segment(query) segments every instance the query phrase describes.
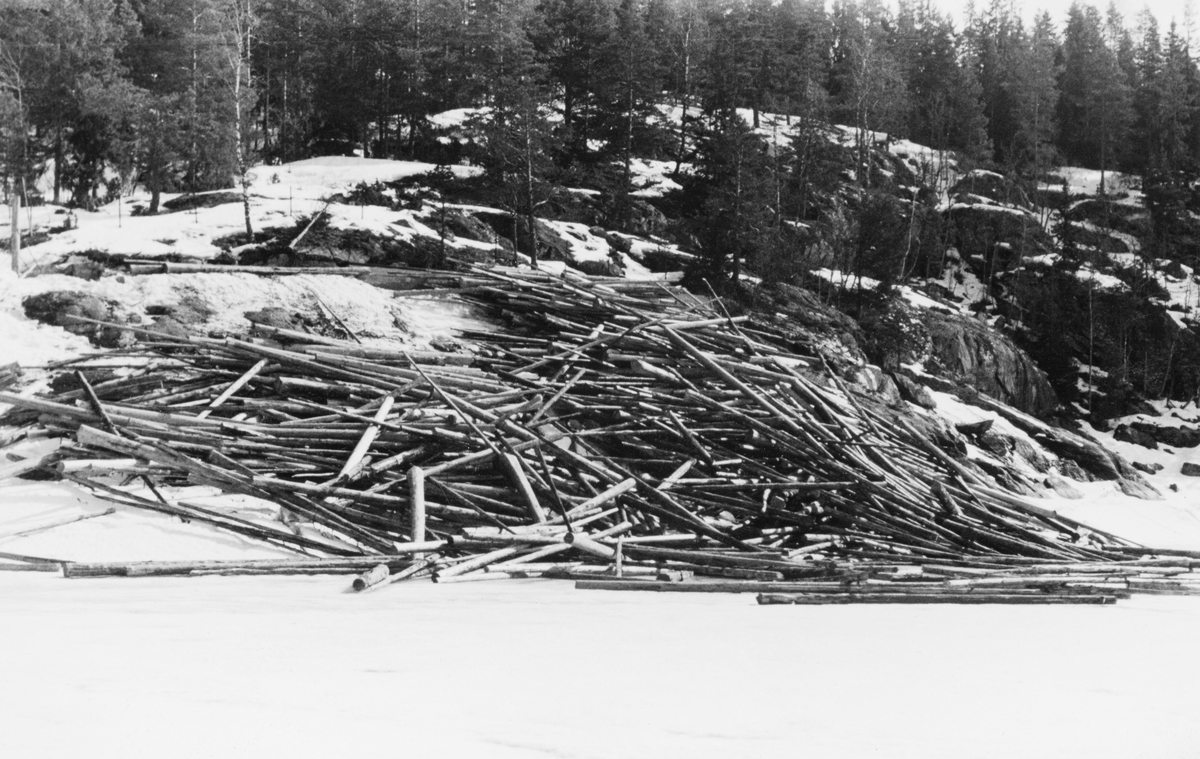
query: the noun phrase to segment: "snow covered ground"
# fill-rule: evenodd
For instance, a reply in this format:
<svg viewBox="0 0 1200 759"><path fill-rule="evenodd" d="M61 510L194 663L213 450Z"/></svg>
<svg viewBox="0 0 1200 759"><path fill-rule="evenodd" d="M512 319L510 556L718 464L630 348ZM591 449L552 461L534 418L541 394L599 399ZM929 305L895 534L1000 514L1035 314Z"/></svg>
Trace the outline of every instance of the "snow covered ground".
<svg viewBox="0 0 1200 759"><path fill-rule="evenodd" d="M1145 597L1108 607L758 607L751 596L581 592L560 581L398 585L360 596L344 594L345 577L66 580L34 573L0 573L3 624L0 751L6 756L159 758L384 756L621 758L836 757L840 759L1000 759L1050 757L1191 759L1200 741L1192 694L1200 666L1198 598Z"/></svg>

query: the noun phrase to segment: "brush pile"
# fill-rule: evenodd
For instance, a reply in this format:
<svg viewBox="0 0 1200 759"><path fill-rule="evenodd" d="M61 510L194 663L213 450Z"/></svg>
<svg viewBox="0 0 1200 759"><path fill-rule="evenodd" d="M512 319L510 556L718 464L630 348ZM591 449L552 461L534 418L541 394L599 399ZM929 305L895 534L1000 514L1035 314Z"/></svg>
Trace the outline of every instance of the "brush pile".
<svg viewBox="0 0 1200 759"><path fill-rule="evenodd" d="M126 357L139 367L123 377L93 383L76 371L73 388L42 399L0 392L0 402L14 404L4 423L36 424L71 440L42 466L119 503L207 523L304 554L291 561L64 565L66 575L318 572L360 573L359 587L427 574L442 582L488 577L616 575L655 581L717 575L738 589L813 591L819 585L848 598L846 586L881 578L903 587L914 566L925 581L971 580L972 593L986 595L979 578L1018 573L1018 581L992 583L1007 596L1065 590L1074 575L1038 570L1030 580L1028 568L1104 566L1104 576L1161 575L1161 565L1135 560L1143 549L1029 503L1011 491L1016 472L991 476L950 456L900 414L849 393L819 355L802 355L769 320L728 316L719 305L656 283L606 283L477 268L457 295L489 308L510 326L504 333L464 333L472 352L418 353L261 325L246 338L175 337L146 331ZM286 518L284 523L251 521L169 496L171 485L205 485L274 502ZM1171 574L1189 571L1192 559L1173 559Z"/></svg>

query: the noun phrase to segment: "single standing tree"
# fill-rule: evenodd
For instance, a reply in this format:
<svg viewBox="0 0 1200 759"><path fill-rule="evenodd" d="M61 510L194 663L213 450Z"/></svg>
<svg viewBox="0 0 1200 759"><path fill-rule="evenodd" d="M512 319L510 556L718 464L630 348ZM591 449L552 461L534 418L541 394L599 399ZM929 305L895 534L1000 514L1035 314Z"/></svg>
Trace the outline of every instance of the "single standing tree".
<svg viewBox="0 0 1200 759"><path fill-rule="evenodd" d="M242 198L245 229L248 243L253 241L253 229L250 211L249 133L252 124L251 111L254 100L251 60L252 36L257 23L250 0L224 0L221 18L227 58L227 82L230 92L234 118L230 128L235 151L237 178Z"/></svg>

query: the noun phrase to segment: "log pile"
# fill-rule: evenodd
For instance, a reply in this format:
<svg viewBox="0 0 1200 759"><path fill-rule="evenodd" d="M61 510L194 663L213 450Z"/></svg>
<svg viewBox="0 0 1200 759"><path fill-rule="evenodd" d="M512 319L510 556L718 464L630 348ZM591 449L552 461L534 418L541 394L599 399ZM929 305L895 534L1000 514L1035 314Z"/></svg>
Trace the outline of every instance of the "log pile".
<svg viewBox="0 0 1200 759"><path fill-rule="evenodd" d="M510 325L503 333L463 333L473 352L417 352L264 326L243 337L177 337L137 329L142 341L125 356L135 368L128 376L94 383L75 371L71 388L37 399L0 391L0 402L14 405L4 423L37 425L70 440L42 465L109 500L219 527L303 554L303 558L272 562L88 565L63 562L67 576L320 572L354 573L359 590L422 575L443 582L535 576L582 578L585 587L683 589L702 585L762 591L761 602L847 602L882 593L873 586L885 582L913 596L1079 597L1082 587L1129 591L1161 567L1138 558L1143 548L1034 505L1010 490L1013 476L992 477L954 458L906 421L850 393L819 355L804 355L769 321L730 316L719 306L658 283L588 281L476 268L461 295L487 308ZM253 521L168 495L187 483L260 498L279 505L284 522ZM1076 568L1088 578L1041 580L1044 567ZM915 568L924 585L899 578L897 567ZM1186 573L1196 557L1173 559ZM992 577L1001 595L979 584ZM1105 568L1099 584L1087 567Z"/></svg>

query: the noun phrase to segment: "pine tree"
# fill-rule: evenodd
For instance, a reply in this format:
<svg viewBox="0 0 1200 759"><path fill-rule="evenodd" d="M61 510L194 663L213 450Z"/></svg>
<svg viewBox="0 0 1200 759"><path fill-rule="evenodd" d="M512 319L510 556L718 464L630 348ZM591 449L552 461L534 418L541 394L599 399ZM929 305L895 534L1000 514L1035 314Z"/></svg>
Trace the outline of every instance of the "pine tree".
<svg viewBox="0 0 1200 759"><path fill-rule="evenodd" d="M538 267L539 255L536 212L545 201L546 190L543 176L552 168L552 157L560 147L548 118L549 89L546 69L535 57L533 45L525 32L530 9L518 0L512 3L496 2L487 7L483 21L488 41L486 64L494 84L490 99L490 108L480 119L478 125L483 133L483 166L501 192L513 220L513 247L520 251L523 236L533 267ZM524 236L520 234L520 221L524 224Z"/></svg>
<svg viewBox="0 0 1200 759"><path fill-rule="evenodd" d="M747 107L751 101L757 49L756 35L748 5L736 0L722 0L708 5L705 9L709 34L709 45L702 69L703 85L701 98L702 108L707 114L720 114L721 118L729 117L738 107Z"/></svg>
<svg viewBox="0 0 1200 759"><path fill-rule="evenodd" d="M650 131L649 124L656 111L656 99L660 92L656 85L659 78L658 61L646 29L645 9L639 0L623 0L617 10L616 29L603 51L600 73L600 133L620 157L623 168L619 210L623 223L628 223L628 195L633 189L632 163L635 146Z"/></svg>
<svg viewBox="0 0 1200 759"><path fill-rule="evenodd" d="M663 71L668 93L673 94L680 110L679 130L675 154L676 160L674 173L678 178L683 162L689 158L689 137L694 120L692 112L697 92L701 85L702 71L701 63L706 58L709 41L707 19L698 0L652 0L648 12L647 30L653 46L660 51L659 69Z"/></svg>
<svg viewBox="0 0 1200 759"><path fill-rule="evenodd" d="M743 261L756 259L763 239L774 218L771 202L771 169L763 143L737 111L726 111L715 116L701 134L696 189L701 202L693 224L702 252L693 275L707 280L720 293L737 287L741 274Z"/></svg>
<svg viewBox="0 0 1200 759"><path fill-rule="evenodd" d="M545 66L549 77L562 97L565 139L573 154L580 156L586 155L595 127L595 95L598 87L603 52L616 24L616 0L541 0L538 6L538 22L532 31L531 36L539 57Z"/></svg>
<svg viewBox="0 0 1200 759"><path fill-rule="evenodd" d="M1015 131L1005 159L1021 174L1031 170L1036 178L1052 163L1054 151L1054 139L1056 132L1055 109L1058 99L1056 55L1058 44L1049 13L1042 13L1036 19L1030 36L1021 49L1013 70L1013 98Z"/></svg>
<svg viewBox="0 0 1200 759"><path fill-rule="evenodd" d="M906 84L900 66L889 48L886 32L892 25L885 10L875 4L837 3L834 8L835 54L830 77L830 91L833 98L835 118L855 127L856 171L860 187L869 189L871 177L869 153L873 131L893 132L901 126L907 97Z"/></svg>
<svg viewBox="0 0 1200 759"><path fill-rule="evenodd" d="M908 86L909 102L906 116L907 136L916 141L941 150L953 150L980 159L987 150L987 138L981 100L982 91L970 59L961 64L953 27L949 19L933 10L929 1L918 3L902 2L897 17L897 56Z"/></svg>
<svg viewBox="0 0 1200 759"><path fill-rule="evenodd" d="M1101 191L1105 190L1105 172L1114 167L1115 159L1127 133L1132 117L1130 92L1116 54L1106 43L1103 22L1095 7L1073 4L1069 11L1063 46L1064 63L1060 81L1059 120L1061 132L1061 146L1067 158L1101 170Z"/></svg>
<svg viewBox="0 0 1200 759"><path fill-rule="evenodd" d="M54 161L54 200L60 202L64 171L73 130L95 128L99 120L86 115L84 93L112 85L124 76L120 55L136 28L136 20L123 0L47 0L39 5L9 4L0 10L0 43L9 72L6 77L9 82L21 81L23 107L31 133L36 134L39 143L29 149L30 161L36 161L45 156Z"/></svg>
<svg viewBox="0 0 1200 759"><path fill-rule="evenodd" d="M1156 164L1161 170L1170 172L1182 170L1195 161L1196 155L1190 151L1189 135L1197 126L1198 105L1196 87L1196 67L1189 54L1186 43L1172 22L1168 32L1161 76L1158 86L1159 103L1159 128L1156 143L1160 151Z"/></svg>

